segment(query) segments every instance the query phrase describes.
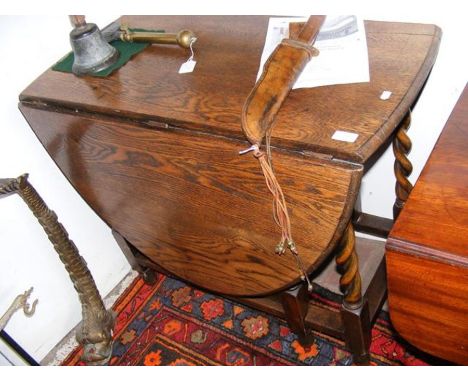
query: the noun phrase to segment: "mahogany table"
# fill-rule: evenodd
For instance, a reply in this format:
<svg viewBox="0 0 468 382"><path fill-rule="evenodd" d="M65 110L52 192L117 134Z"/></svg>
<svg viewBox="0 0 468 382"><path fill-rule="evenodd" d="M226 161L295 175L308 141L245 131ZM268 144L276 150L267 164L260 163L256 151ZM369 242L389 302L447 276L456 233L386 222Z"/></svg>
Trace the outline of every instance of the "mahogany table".
<svg viewBox="0 0 468 382"><path fill-rule="evenodd" d="M387 260L390 316L395 327L402 336L417 347L435 356L460 364L468 365L468 196L468 162L467 158L468 136L468 88L466 86L439 139L387 241Z"/></svg>
<svg viewBox="0 0 468 382"><path fill-rule="evenodd" d="M346 340L357 361L367 360L371 325L385 296L384 245L358 241L356 253L353 228L386 236L393 221L363 214L354 209L362 176L393 139L396 156L397 197L395 212L400 210L411 188L407 179L410 164L405 155L411 144L405 133L409 125L409 111L420 93L434 63L441 35L440 29L433 25L375 22L365 22L369 54L370 82L292 90L277 116L271 140L275 172L288 201L293 232L305 267L315 283L331 289L343 300L341 311L333 312L312 303L293 256L278 256L274 254L278 231L271 214L271 199L256 159L237 155L248 146L240 126L241 108L255 81L268 23L267 16L190 16L164 17L143 16L125 18L129 26L170 31L190 28L198 37L195 49L197 65L193 73L178 74L179 67L187 58L187 52L175 46L150 46L107 78L77 77L72 74L48 70L23 91L20 97L20 109L41 142L68 179L99 216L110 226L130 261L150 279L146 268L159 269L201 287L285 317L304 343L310 342L310 326ZM359 134L355 142L342 142L331 138L337 129ZM389 100L382 100L379 95L386 90L393 92Z"/></svg>

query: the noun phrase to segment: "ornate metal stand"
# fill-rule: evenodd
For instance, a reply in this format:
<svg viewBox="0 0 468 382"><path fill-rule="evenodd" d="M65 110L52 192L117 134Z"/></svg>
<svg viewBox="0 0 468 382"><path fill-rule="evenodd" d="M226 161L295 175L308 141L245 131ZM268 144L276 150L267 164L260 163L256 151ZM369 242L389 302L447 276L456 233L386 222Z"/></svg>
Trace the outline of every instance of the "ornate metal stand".
<svg viewBox="0 0 468 382"><path fill-rule="evenodd" d="M412 144L410 138L406 133L411 123L411 114L409 111L400 124L393 140L393 150L395 157L394 169L396 180L395 192L396 194L396 200L393 207L394 220L397 218L405 203L413 187L413 186L408 179L409 175L412 173L413 167L407 156L411 150Z"/></svg>
<svg viewBox="0 0 468 382"><path fill-rule="evenodd" d="M33 303L31 307L30 305L27 300L28 300L33 290L32 286L30 289L26 291L22 294L18 295L4 314L0 319L0 331L3 330L15 312L22 309L24 313L27 317L31 317L35 313L35 309L38 302L37 298Z"/></svg>
<svg viewBox="0 0 468 382"><path fill-rule="evenodd" d="M23 175L15 179L0 179L0 196L7 196L16 193L23 199L43 227L70 276L81 302L83 319L77 333L77 340L84 346L83 360L90 364L98 365L107 363L112 353L112 330L114 322L114 312L106 310L91 274L88 269L85 261L80 255L74 243L68 238L68 234L62 225L58 222L56 214L48 208L37 192L27 180L28 175Z"/></svg>

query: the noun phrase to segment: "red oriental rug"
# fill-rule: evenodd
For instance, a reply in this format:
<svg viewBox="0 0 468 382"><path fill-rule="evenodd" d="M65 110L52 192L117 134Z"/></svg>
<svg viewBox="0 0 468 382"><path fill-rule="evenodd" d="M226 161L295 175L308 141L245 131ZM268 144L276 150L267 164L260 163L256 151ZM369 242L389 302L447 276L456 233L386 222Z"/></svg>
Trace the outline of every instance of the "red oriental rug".
<svg viewBox="0 0 468 382"><path fill-rule="evenodd" d="M114 345L110 365L330 365L352 365L352 358L342 341L315 331L315 342L307 349L300 345L296 336L289 329L285 321L250 308L193 288L180 281L159 274L155 285L146 285L141 278L137 278L115 304L114 309L118 314L114 331ZM372 330L371 365L427 365L430 361L397 337L389 322L387 313L382 311ZM82 350L79 346L64 360L63 365L84 365L80 360ZM338 300L334 301L331 297L316 294L315 298L330 309L339 310Z"/></svg>

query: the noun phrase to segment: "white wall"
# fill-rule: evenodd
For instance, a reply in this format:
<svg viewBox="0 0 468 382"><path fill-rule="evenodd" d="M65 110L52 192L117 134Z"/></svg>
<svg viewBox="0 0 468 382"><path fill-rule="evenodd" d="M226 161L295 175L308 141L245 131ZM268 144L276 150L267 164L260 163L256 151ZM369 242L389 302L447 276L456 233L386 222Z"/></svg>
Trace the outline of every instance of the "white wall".
<svg viewBox="0 0 468 382"><path fill-rule="evenodd" d="M67 35L70 27L66 16L42 17L0 17L0 74L1 78L0 107L0 178L14 177L28 171L31 175L30 180L48 204L57 214L87 262L102 295L106 295L129 270L129 266L114 241L108 228L79 197L46 153L17 109L17 98L20 92L40 74L69 50ZM4 311L15 296L31 286L36 287L33 296L40 299L35 317L26 318L20 313L14 316L7 328L8 333L38 360L43 358L81 318L80 306L75 292L62 265L41 228L19 197L12 196L0 200L0 240L2 251L0 255L0 312ZM415 143L410 158L416 168L410 180L416 180L456 100L467 80L467 56L458 52L467 44L460 13L456 12L448 16L434 12L427 16L417 13L388 16L378 12L373 13L362 10L360 14L369 19L435 23L444 30L440 53L428 84L413 114L413 124L409 133ZM363 201L364 211L390 218L394 199L393 156L388 151L364 178ZM89 15L88 19L103 27L117 16L99 16Z"/></svg>
<svg viewBox="0 0 468 382"><path fill-rule="evenodd" d="M414 184L429 156L435 143L468 79L468 55L466 51L467 42L466 21L462 20L463 14L455 8L450 8L450 3L446 3L447 11L441 8L439 12L424 13L424 7L421 7L421 12L412 12L395 15L385 15L380 12L367 12L363 10L360 14L366 19L371 19L387 21L418 22L438 25L442 29L443 34L437 59L423 93L412 113L412 123L408 133L413 143L409 158L413 164L413 172L409 180ZM394 185L393 168L394 158L391 146L364 177L361 192L363 200L363 210L369 213L391 218L394 198Z"/></svg>

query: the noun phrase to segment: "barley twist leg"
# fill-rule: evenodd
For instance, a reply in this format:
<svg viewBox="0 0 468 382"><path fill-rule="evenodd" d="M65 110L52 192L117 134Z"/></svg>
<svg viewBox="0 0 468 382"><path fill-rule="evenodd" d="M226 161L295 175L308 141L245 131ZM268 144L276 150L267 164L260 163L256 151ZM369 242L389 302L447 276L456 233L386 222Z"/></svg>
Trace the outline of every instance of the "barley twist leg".
<svg viewBox="0 0 468 382"><path fill-rule="evenodd" d="M368 364L370 360L371 325L368 301L362 296L361 279L359 270L358 257L355 248L355 236L353 227L350 221L338 246L335 260L339 271L341 275L340 282L340 288L343 294L343 300L341 310L341 315L344 328L344 336L346 344L353 356L354 362L360 364Z"/></svg>
<svg viewBox="0 0 468 382"><path fill-rule="evenodd" d="M361 278L359 273L358 258L355 249L355 237L354 230L351 223L349 223L339 244L338 253L335 260L341 274L340 283L340 288L343 294L343 305L351 309L357 309L362 305L361 282Z"/></svg>
<svg viewBox="0 0 468 382"><path fill-rule="evenodd" d="M413 167L407 156L411 150L412 144L407 132L411 121L411 115L409 111L400 124L393 140L393 150L395 158L394 169L396 180L395 190L396 198L393 208L394 219L397 218L405 203L413 187L411 183L408 179L409 175L412 173Z"/></svg>

